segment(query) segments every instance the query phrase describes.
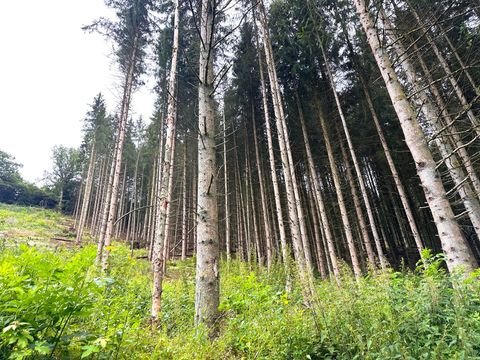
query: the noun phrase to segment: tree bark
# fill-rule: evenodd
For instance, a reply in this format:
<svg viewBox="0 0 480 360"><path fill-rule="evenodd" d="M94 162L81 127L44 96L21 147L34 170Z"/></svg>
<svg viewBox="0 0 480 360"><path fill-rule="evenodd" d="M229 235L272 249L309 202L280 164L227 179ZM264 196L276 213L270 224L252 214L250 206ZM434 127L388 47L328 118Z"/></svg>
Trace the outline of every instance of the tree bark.
<svg viewBox="0 0 480 360"><path fill-rule="evenodd" d="M106 271L108 266L108 260L110 252L108 247L110 246L118 199L117 200L122 159L123 147L127 124L135 70L135 66L137 61L138 41L138 34L136 34L133 39L132 50L128 62L128 68L125 79L120 116L118 136L116 146L116 155L112 164L113 172L113 177L111 187L111 191L110 202L108 207L108 211L105 231L103 239L104 246L101 258L102 266L102 270Z"/></svg>
<svg viewBox="0 0 480 360"><path fill-rule="evenodd" d="M354 4L367 37L368 42L371 48L398 117L404 134L406 143L415 161L417 172L419 176L441 240L442 246L447 258L447 266L451 271L458 267L463 267L465 271L472 271L476 266L476 262L456 220L451 207L447 199L444 187L435 169L436 165L428 146L421 128L416 119L415 114L395 73L391 62L377 35L377 27L366 5L365 0L353 0Z"/></svg>
<svg viewBox="0 0 480 360"><path fill-rule="evenodd" d="M201 10L200 29L201 40L199 62L199 105L198 160L197 237L197 252L195 296L195 325L205 324L212 331L218 315L219 295L219 257L217 196L216 189L216 154L214 108L213 94L214 90L213 61L213 41L215 30L214 15L216 10L214 0L202 0Z"/></svg>
<svg viewBox="0 0 480 360"><path fill-rule="evenodd" d="M328 251L333 273L337 282L340 280L340 275L333 237L322 193L321 192L319 181L315 167L311 150L310 142L309 141L303 112L298 94L296 92L296 98L299 114L299 118L303 136L309 172L314 192L314 197L319 210L320 217L326 240Z"/></svg>
<svg viewBox="0 0 480 360"><path fill-rule="evenodd" d="M363 177L351 139L350 134L342 108L335 86L335 84L323 46L320 44L323 59L324 59L327 75L332 89L340 118L347 142L349 151L353 162L355 171L360 188L360 192L366 209L376 248L381 267L384 269L387 267L387 262L384 255L379 234L375 222L371 204L367 194ZM371 265L375 266L375 262Z"/></svg>
<svg viewBox="0 0 480 360"><path fill-rule="evenodd" d="M337 166L335 160L327 126L323 113L319 99L315 99L320 125L322 130L330 166L331 172L333 179L343 227L346 240L355 277L358 278L361 276L361 271L357 251L355 246L344 198L341 187L341 184Z"/></svg>
<svg viewBox="0 0 480 360"><path fill-rule="evenodd" d="M311 259L308 242L305 232L305 225L294 172L288 136L280 91L275 66L270 39L265 11L262 0L258 2L260 10L260 22L263 35L263 42L269 77L279 143L282 162L282 167L285 180L288 210L289 211L290 229L295 258L304 295L307 301L313 292L313 277Z"/></svg>
<svg viewBox="0 0 480 360"><path fill-rule="evenodd" d="M95 144L93 140L91 147L90 153L89 164L87 172L87 177L86 181L85 188L81 210L78 224L77 225L77 232L75 241L77 245L81 243L84 229L86 221L88 210L90 202L91 192L93 181L93 177L95 161L96 156L95 151Z"/></svg>
<svg viewBox="0 0 480 360"><path fill-rule="evenodd" d="M173 41L170 72L168 87L167 112L165 123L166 133L164 154L159 148L159 156L157 177L159 196L157 203L157 209L155 225L155 234L153 243L152 254L153 282L152 297L151 320L154 325L158 324L158 320L161 306L162 284L164 273L164 263L166 259L164 255L166 232L168 229L168 217L173 190L172 186L173 172L173 166L175 142L175 126L177 109L176 98L176 85L177 63L179 40L179 0L175 0Z"/></svg>

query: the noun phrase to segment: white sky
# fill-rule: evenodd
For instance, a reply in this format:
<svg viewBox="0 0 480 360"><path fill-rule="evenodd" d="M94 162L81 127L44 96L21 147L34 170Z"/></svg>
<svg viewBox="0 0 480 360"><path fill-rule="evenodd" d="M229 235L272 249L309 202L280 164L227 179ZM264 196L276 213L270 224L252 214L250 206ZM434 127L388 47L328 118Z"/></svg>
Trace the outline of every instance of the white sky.
<svg viewBox="0 0 480 360"><path fill-rule="evenodd" d="M2 48L0 56L0 149L13 155L19 163L24 164L21 173L27 181L38 181L42 178L44 171L49 169L51 149L54 145L79 146L81 141L81 131L82 121L94 97L98 92L102 92L106 99L108 110L112 112L116 109L119 101L119 80L112 52L112 46L101 35L85 33L80 28L101 16L107 16L112 13L101 0L16 0L2 2L0 14L0 43ZM148 85L133 95L132 113L134 117L141 115L148 121L153 110L153 95Z"/></svg>

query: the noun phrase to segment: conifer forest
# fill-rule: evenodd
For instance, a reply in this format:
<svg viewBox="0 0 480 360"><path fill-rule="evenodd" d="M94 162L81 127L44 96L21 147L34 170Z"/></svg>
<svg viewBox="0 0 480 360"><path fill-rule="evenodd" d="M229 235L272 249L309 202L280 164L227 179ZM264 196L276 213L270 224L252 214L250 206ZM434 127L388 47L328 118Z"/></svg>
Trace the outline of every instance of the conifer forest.
<svg viewBox="0 0 480 360"><path fill-rule="evenodd" d="M49 184L41 189L22 180L13 156L0 150L0 359L480 359L480 0L104 0L115 17L90 19L83 29L90 36L105 37L112 45L119 76L118 104L107 104L102 93L94 94L84 115L81 147L55 146ZM148 120L132 114L131 100L147 80L154 83L155 109Z"/></svg>

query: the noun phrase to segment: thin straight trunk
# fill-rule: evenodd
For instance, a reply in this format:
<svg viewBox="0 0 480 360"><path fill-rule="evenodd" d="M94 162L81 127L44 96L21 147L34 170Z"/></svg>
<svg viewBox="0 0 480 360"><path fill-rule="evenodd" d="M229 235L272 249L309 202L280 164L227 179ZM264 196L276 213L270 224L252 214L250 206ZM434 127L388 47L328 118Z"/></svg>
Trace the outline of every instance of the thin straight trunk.
<svg viewBox="0 0 480 360"><path fill-rule="evenodd" d="M175 140L175 127L177 108L176 100L175 96L176 92L177 59L179 42L179 0L175 0L173 44L168 87L167 114L165 121L166 134L165 141L165 150L163 154L161 148L159 149L158 160L157 184L159 193L159 197L156 203L156 209L155 234L152 249L152 267L153 273L151 318L152 324L157 325L159 320L159 316L161 305L162 285L165 267L164 263L166 259L164 255L166 231L168 231L170 207L172 196L173 167ZM162 138L162 132L159 137Z"/></svg>
<svg viewBox="0 0 480 360"><path fill-rule="evenodd" d="M142 234L143 229L145 229L145 223L142 224L142 222L139 210L136 210L134 216L132 235L132 245L138 240L138 244L140 241L140 239L145 238ZM140 209L142 205L142 201L144 189L145 177L144 175L145 171L145 167L143 164L140 179L140 188L138 194L136 194L136 202L135 209ZM133 255L133 245L132 247L132 257ZM148 198L148 190L146 195Z"/></svg>
<svg viewBox="0 0 480 360"><path fill-rule="evenodd" d="M205 324L209 329L213 330L218 315L219 295L219 253L218 228L218 217L216 183L216 153L214 107L213 45L215 30L214 15L216 10L214 0L202 0L200 27L201 40L199 62L199 121L198 144L198 195L197 212L198 216L197 229L197 250L195 300L195 325Z"/></svg>
<svg viewBox="0 0 480 360"><path fill-rule="evenodd" d="M125 162L124 167L123 177L120 194L120 198L118 202L120 206L118 207L117 211L116 218L120 218L124 212L124 208L126 207L126 203L125 196L126 191L125 186L126 186L127 170L127 165ZM119 239L124 229L124 222L125 218L122 218L121 221L116 223L116 226L114 223L115 231L115 238Z"/></svg>
<svg viewBox="0 0 480 360"><path fill-rule="evenodd" d="M415 242L417 250L421 255L423 248L423 244L420 233L418 229L412 209L408 200L408 197L399 175L386 140L379 120L372 101L370 94L362 77L361 81L369 109L373 119L388 165L391 173L405 213L409 227Z"/></svg>
<svg viewBox="0 0 480 360"><path fill-rule="evenodd" d="M318 116L324 139L334 184L341 216L342 223L346 240L350 255L353 270L356 278L361 277L361 271L352 233L347 211L341 187L341 184L337 166L335 160L326 123L324 117L320 102L317 97L316 102Z"/></svg>
<svg viewBox="0 0 480 360"><path fill-rule="evenodd" d="M288 263L289 257L288 245L287 244L283 210L281 202L280 188L276 169L276 165L273 144L272 133L270 123L270 117L268 105L267 92L264 75L263 66L263 62L260 56L260 47L258 43L258 37L259 37L255 21L254 23L256 32L256 36L255 38L257 50L259 54L258 59L260 78L260 82L263 106L265 126L266 130L270 169L270 173L272 181L274 195L275 209L279 232L281 253L287 280L286 287L288 290L290 286L291 277Z"/></svg>
<svg viewBox="0 0 480 360"><path fill-rule="evenodd" d="M136 219L137 211L135 210L138 206L137 201L137 187L138 169L140 157L140 150L139 143L137 145L137 154L133 178L133 195L131 203L130 210L128 211L132 211L128 217L128 222L126 236L125 241L128 243L130 239L131 254L133 255L133 250L135 233L136 229Z"/></svg>
<svg viewBox="0 0 480 360"><path fill-rule="evenodd" d="M247 181L248 185L247 192L247 197L249 194L249 198L247 198L247 202L250 202L250 205L253 222L253 235L255 243L257 262L259 266L264 266L264 261L262 248L260 238L260 230L257 221L257 212L255 204L255 198L253 186L253 177L252 173L250 156L247 151L246 163L247 169ZM246 138L247 144L247 148L249 148L248 138Z"/></svg>
<svg viewBox="0 0 480 360"><path fill-rule="evenodd" d="M172 203L174 188L173 182L174 176L174 171L173 171L175 159L175 155L176 141L175 142L176 130L174 126L173 133L173 142L169 151L171 156L170 163L169 167L170 169L167 180L168 180L167 186L166 201L167 206L165 210L166 212L164 226L164 235L163 258L163 273L167 272L166 271L166 264L169 259L170 249L171 244L172 246L171 235L172 211L170 204ZM167 156L167 150L164 155ZM164 175L165 173L165 166L164 168Z"/></svg>
<svg viewBox="0 0 480 360"><path fill-rule="evenodd" d="M310 187L310 191L306 190L306 195L308 202L310 211L310 215L312 220L312 228L313 234L315 241L315 247L317 259L317 269L320 273L321 278L326 280L327 276L327 267L325 263L324 250L322 242L322 238L318 216L318 214L315 202L313 193L311 191L311 185Z"/></svg>
<svg viewBox="0 0 480 360"><path fill-rule="evenodd" d="M231 228L230 221L230 212L228 178L228 173L227 150L227 142L226 123L225 114L223 111L223 155L224 177L224 193L225 215L225 237L226 251L227 261L231 261L231 247L230 226Z"/></svg>
<svg viewBox="0 0 480 360"><path fill-rule="evenodd" d="M246 152L247 146L245 146L245 173L244 180L243 189L241 189L241 194L242 208L245 219L245 223L246 227L245 232L246 233L245 240L245 244L247 257L247 261L251 266L252 260L252 249L251 242L252 237L253 230L252 232L251 216L252 212L251 207L249 196L249 180L248 158ZM239 178L240 180L240 172L238 173ZM244 136L246 138L246 132Z"/></svg>
<svg viewBox="0 0 480 360"><path fill-rule="evenodd" d="M372 246L371 245L366 223L358 194L353 176L348 159L348 156L344 145L342 141L339 141L342 156L343 160L345 166L346 176L352 196L353 201L357 217L358 223L360 230L360 234L363 240L368 259L369 265L375 267L375 258Z"/></svg>
<svg viewBox="0 0 480 360"><path fill-rule="evenodd" d="M298 93L296 93L296 98L299 115L300 125L301 125L305 148L309 172L314 193L314 197L318 208L327 246L329 256L332 266L332 270L336 280L339 282L340 276L336 252L335 249L334 242L325 204L321 191L319 181L315 167L311 150L310 141L309 142L303 111Z"/></svg>
<svg viewBox="0 0 480 360"><path fill-rule="evenodd" d="M197 239L198 241L197 223L198 215L196 210L198 207L198 154L195 159L195 166L193 167L195 170L193 173L192 188L193 186L192 193L192 209L195 209L192 212L192 220L193 224L192 226L193 230L192 234L193 252L195 255L197 251ZM198 138L194 147L198 149Z"/></svg>
<svg viewBox="0 0 480 360"><path fill-rule="evenodd" d="M385 50L380 43L375 22L368 10L364 0L353 0L369 43L385 83L405 136L406 143L414 159L419 177L423 186L428 204L432 213L442 245L444 251L447 257L447 266L451 271L458 267L462 267L468 272L473 270L477 265L472 253L456 220L441 180L436 170L436 165L428 146L421 128L416 119L415 113L408 100Z"/></svg>
<svg viewBox="0 0 480 360"><path fill-rule="evenodd" d="M78 224L77 229L76 239L75 241L77 245L81 243L84 229L86 221L88 210L90 202L91 192L93 181L94 168L96 155L95 150L95 142L93 141L91 146L89 163L87 173L87 177L86 181L85 188L81 210Z"/></svg>
<svg viewBox="0 0 480 360"><path fill-rule="evenodd" d="M298 187L293 166L290 147L281 97L274 61L263 0L258 2L260 10L260 22L264 40L263 38L264 49L269 77L274 110L283 171L285 180L288 210L289 211L290 229L294 253L302 287L306 300L310 298L313 292L313 277L311 259L309 248L308 240L305 233L306 232L301 205L298 192Z"/></svg>
<svg viewBox="0 0 480 360"><path fill-rule="evenodd" d="M352 159L360 190L367 214L375 245L382 269L386 268L388 264L383 253L380 236L375 222L372 207L367 192L355 150L354 150L345 116L335 87L335 82L323 47L320 43L320 46L325 65L328 78L332 89L344 132L350 154ZM375 267L375 262L371 264ZM368 246L366 251L369 251ZM366 245L370 243L367 241Z"/></svg>
<svg viewBox="0 0 480 360"><path fill-rule="evenodd" d="M248 210L245 210L248 204L245 204L243 192L243 185L242 178L240 175L239 158L237 148L238 150L235 133L233 136L234 146L235 170L236 186L238 195L236 204L237 206L237 212L239 212L239 233L240 235L238 243L239 249L241 254L240 259L245 262L245 255L247 256L248 262L250 261L249 246L248 247L249 235L249 229L248 218L246 214L248 214Z"/></svg>
<svg viewBox="0 0 480 360"><path fill-rule="evenodd" d="M239 182L237 176L236 178L237 180L235 184L236 192L235 190L236 196L236 200L237 234L237 245L236 256L240 261L244 261L245 259L244 255L243 238L243 209L240 197L241 188L240 190L239 186Z"/></svg>
<svg viewBox="0 0 480 360"><path fill-rule="evenodd" d="M102 160L102 175L99 181L99 188L97 192L96 197L98 201L98 206L96 212L96 216L92 220L92 232L98 239L98 243L100 243L100 237L101 227L105 205L106 203L108 182L111 180L109 176L108 170L110 166L107 155ZM98 258L98 263L100 263L100 259ZM98 257L98 252L96 256ZM103 248L103 241L102 246ZM101 252L100 255L101 258Z"/></svg>
<svg viewBox="0 0 480 360"><path fill-rule="evenodd" d="M83 193L85 192L81 190L85 188L85 187L86 186L81 183L79 187L78 194L76 198L74 210L72 215L74 219L74 223L73 227L75 228L77 227L77 223L79 220L79 211ZM83 174L82 177L83 179Z"/></svg>
<svg viewBox="0 0 480 360"><path fill-rule="evenodd" d="M185 138L184 147L183 170L183 175L182 198L182 237L181 241L182 245L181 252L181 259L185 261L187 254L187 242L188 238L187 227L187 172L187 142Z"/></svg>
<svg viewBox="0 0 480 360"><path fill-rule="evenodd" d="M120 174L122 159L123 147L129 112L130 102L133 87L134 77L137 60L137 44L139 34L137 33L134 37L130 57L128 61L128 68L125 81L120 116L119 130L118 134L116 156L112 165L114 169L111 194L106 224L105 235L103 239L104 247L102 254L102 269L106 272L108 265L108 260L110 252L108 247L111 243L111 239L112 235L117 203L118 201L117 197L119 185Z"/></svg>
<svg viewBox="0 0 480 360"><path fill-rule="evenodd" d="M273 258L272 249L272 236L269 218L268 217L268 209L266 195L265 185L264 181L264 177L258 142L256 124L255 110L252 103L253 136L254 140L255 152L255 158L257 167L257 171L259 182L262 210L263 221L265 234L266 246L266 255L267 269L270 270L272 265Z"/></svg>
<svg viewBox="0 0 480 360"><path fill-rule="evenodd" d="M147 240L147 244L148 258L151 262L153 253L153 247L155 232L156 210L158 206L157 188L157 174L159 173L158 168L158 160L159 156L157 155L154 159L154 165L152 171L152 175L150 189L150 203L148 225Z"/></svg>
<svg viewBox="0 0 480 360"><path fill-rule="evenodd" d="M96 262L100 265L103 255L104 241L105 237L106 225L109 212L110 203L110 199L112 195L112 187L115 168L114 166L115 160L117 156L117 147L115 147L112 158L112 162L110 165L110 170L108 178L105 184L106 190L105 194L105 198L102 205L102 214L98 232L99 234L97 246Z"/></svg>
<svg viewBox="0 0 480 360"><path fill-rule="evenodd" d="M94 208L90 222L90 227L92 236L97 237L99 230L99 222L100 218L99 214L101 213L102 206L103 200L102 202L103 195L105 191L105 187L108 179L105 175L108 167L108 162L105 157L101 159L100 168L100 172L96 189L95 196L95 201Z"/></svg>

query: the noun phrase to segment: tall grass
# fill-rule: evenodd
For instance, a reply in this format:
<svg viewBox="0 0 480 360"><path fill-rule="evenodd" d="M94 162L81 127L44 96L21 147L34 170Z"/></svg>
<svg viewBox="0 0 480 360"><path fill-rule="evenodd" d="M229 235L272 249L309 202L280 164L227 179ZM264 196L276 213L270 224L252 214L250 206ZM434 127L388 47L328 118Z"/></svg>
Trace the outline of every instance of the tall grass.
<svg viewBox="0 0 480 360"><path fill-rule="evenodd" d="M414 273L389 272L367 276L357 283L348 273L344 275L341 287L327 281L317 282L317 306L313 309L305 305L297 288L287 294L284 290L284 279L280 268L270 273L236 261L222 265L220 317L218 323L220 330L218 338L211 343L203 331L193 329L194 260L171 263L164 288L161 329L151 329L149 325L150 295L149 265L146 261L132 259L127 248L119 244L112 247L113 268L108 277L99 273L94 265L95 247L53 252L23 245L5 250L0 254L0 359L40 359L45 358L70 359L358 359L480 359L480 285L474 276L466 279L446 275L439 265L443 259L427 257Z"/></svg>

